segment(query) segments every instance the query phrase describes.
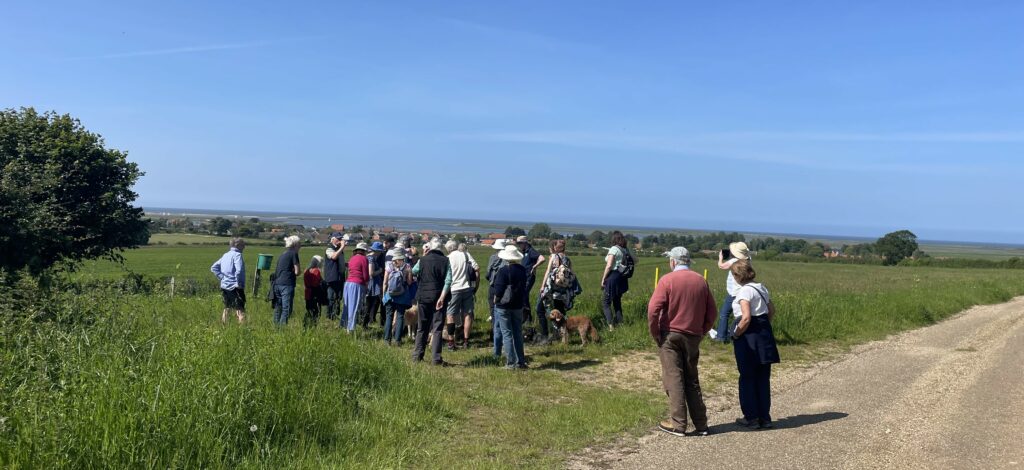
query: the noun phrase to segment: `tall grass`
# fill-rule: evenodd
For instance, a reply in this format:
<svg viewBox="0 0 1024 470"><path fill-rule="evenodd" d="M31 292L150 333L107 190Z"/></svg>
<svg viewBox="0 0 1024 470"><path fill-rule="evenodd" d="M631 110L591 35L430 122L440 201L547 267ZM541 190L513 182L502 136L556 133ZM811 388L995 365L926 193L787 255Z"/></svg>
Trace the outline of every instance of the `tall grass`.
<svg viewBox="0 0 1024 470"><path fill-rule="evenodd" d="M25 312L0 311L0 466L61 468L272 467L478 467L557 466L565 453L626 431L646 428L664 407L661 395L591 387L565 379L557 369L585 368L619 352L652 349L645 322L646 301L652 292L655 268L667 269L663 259L642 259L624 302L625 324L613 332L603 331L600 345L528 347L535 371L512 374L498 368L488 349L478 348L453 355L462 367L443 369L410 363L409 348L390 348L373 339L380 330L349 337L328 324L304 332L298 320L280 330L270 325L267 303L251 298L249 325L219 324L219 297L207 268L223 249L215 247L160 247L128 252L128 268L156 278L186 271L211 288L171 299L160 289L133 295L125 285L99 284L42 298ZM759 280L768 285L779 311L775 326L781 341L791 347L822 342L861 342L937 321L973 304L999 302L1024 293L1024 272L1017 270L969 270L766 262L755 262ZM585 290L573 313L590 316L601 326L600 257L574 257L574 264ZM96 263L75 276L78 281L123 278L122 268ZM709 271L709 283L719 301L724 294L724 274L708 260L698 260L692 268ZM484 346L486 300L479 294L476 346ZM489 251L476 251L483 264ZM303 259L320 250L306 249Z"/></svg>

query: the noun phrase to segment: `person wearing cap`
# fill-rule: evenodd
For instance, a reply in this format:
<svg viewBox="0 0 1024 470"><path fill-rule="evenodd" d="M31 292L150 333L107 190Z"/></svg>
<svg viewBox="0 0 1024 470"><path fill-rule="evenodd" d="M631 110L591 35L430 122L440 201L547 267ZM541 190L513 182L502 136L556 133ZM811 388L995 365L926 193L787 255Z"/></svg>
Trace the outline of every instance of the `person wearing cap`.
<svg viewBox="0 0 1024 470"><path fill-rule="evenodd" d="M304 328L315 326L318 322L321 310L322 300L322 292L324 288L322 281L322 275L320 267L324 258L318 255L312 257L308 268L303 272L304 290L304 294L306 309L306 315L303 322Z"/></svg>
<svg viewBox="0 0 1024 470"><path fill-rule="evenodd" d="M412 283L412 275L411 268L406 261L406 252L403 245L399 244L387 253L390 259L385 267L383 300L385 308L384 339L390 346L393 337L397 345L401 346L404 335L405 311L411 307L415 292L411 289ZM403 276L405 280L405 291L399 294L389 292L392 276Z"/></svg>
<svg viewBox="0 0 1024 470"><path fill-rule="evenodd" d="M293 235L284 238L286 250L279 257L273 279L273 288L276 301L274 308L273 321L275 325L282 326L286 325L292 311L296 283L298 275L301 271L299 259L300 240L298 236Z"/></svg>
<svg viewBox="0 0 1024 470"><path fill-rule="evenodd" d="M432 364L442 366L448 365L441 356L441 341L442 331L445 321L446 279L450 279L450 265L449 260L442 251L444 247L439 238L433 238L425 247L425 252L413 269L413 274L417 279L418 286L416 296L416 302L418 310L416 337L412 358L415 363L423 360L425 354L427 338L431 336Z"/></svg>
<svg viewBox="0 0 1024 470"><path fill-rule="evenodd" d="M489 258L487 271L485 277L491 285L494 281L494 276L500 269L509 263L500 257L500 252L512 241L504 239L498 239L493 243L492 248L496 250ZM500 326L495 316L495 305L493 296L487 294L487 298L490 310L490 316L488 319L491 323L492 338L494 350L494 356L499 358L502 354L503 342Z"/></svg>
<svg viewBox="0 0 1024 470"><path fill-rule="evenodd" d="M246 245L242 238L235 237L229 243L229 250L211 266L211 272L218 278L223 300L222 323L227 323L229 312L233 310L239 323L244 323L245 317L245 266L242 254Z"/></svg>
<svg viewBox="0 0 1024 470"><path fill-rule="evenodd" d="M522 263L527 271L526 299L525 310L527 319L532 318L531 309L531 303L529 297L536 280L536 269L547 259L543 255L530 244L526 236L519 236L516 240L516 245L523 257ZM538 298L538 307L535 309L537 313L538 334L535 338L537 342L547 342L548 330L548 322L546 317L543 312L543 307Z"/></svg>
<svg viewBox="0 0 1024 470"><path fill-rule="evenodd" d="M675 436L690 435L704 436L709 433L706 409L703 399L698 376L699 345L703 337L715 325L716 307L712 292L703 277L689 269L690 255L686 247L676 247L663 254L668 257L671 271L660 279L648 304L648 322L650 334L659 348L663 385L669 400L669 419L659 422L659 429ZM695 430L687 435L687 411Z"/></svg>
<svg viewBox="0 0 1024 470"><path fill-rule="evenodd" d="M328 304L327 317L331 322L339 318L341 308L346 266L344 251L348 240L348 236L336 231L331 236L325 255L322 272L323 276L323 281L326 287Z"/></svg>
<svg viewBox="0 0 1024 470"><path fill-rule="evenodd" d="M470 335L474 318L476 283L479 278L480 267L476 261L464 246L450 239L445 246L448 253L451 280L446 283L449 287L450 295L447 307L447 316L446 320L449 327L449 349L453 349L454 345L456 332L461 330L462 336L462 348L468 348Z"/></svg>
<svg viewBox="0 0 1024 470"><path fill-rule="evenodd" d="M363 242L359 242L353 251L353 255L348 263L348 274L344 287L344 297L343 301L344 307L340 324L349 334L355 329L358 313L364 302L370 280L368 260L366 256L369 246Z"/></svg>
<svg viewBox="0 0 1024 470"><path fill-rule="evenodd" d="M523 369L527 368L524 350L522 325L523 321L523 310L526 305L527 297L527 269L522 263L523 255L515 246L509 245L499 252L498 256L509 264L497 270L490 285L489 294L495 305L495 318L500 326L506 358L506 369Z"/></svg>
<svg viewBox="0 0 1024 470"><path fill-rule="evenodd" d="M367 256L370 279L366 299L366 305L365 314L363 320L363 328L368 328L369 324L376 321L378 310L382 305L381 298L383 294L383 282L385 266L385 248L383 243L379 241L375 241L370 246L370 251ZM383 315L381 315L381 324L383 327Z"/></svg>
<svg viewBox="0 0 1024 470"><path fill-rule="evenodd" d="M743 260L749 260L749 250L747 246L744 242L734 242L729 245L730 258L724 259L724 251L719 251L718 268L728 271L726 279L726 290L727 294L719 310L717 327L713 335L713 339L726 344L729 340L729 334L730 322L734 313L732 306L741 286L737 283L735 278L731 271L731 267L737 262Z"/></svg>

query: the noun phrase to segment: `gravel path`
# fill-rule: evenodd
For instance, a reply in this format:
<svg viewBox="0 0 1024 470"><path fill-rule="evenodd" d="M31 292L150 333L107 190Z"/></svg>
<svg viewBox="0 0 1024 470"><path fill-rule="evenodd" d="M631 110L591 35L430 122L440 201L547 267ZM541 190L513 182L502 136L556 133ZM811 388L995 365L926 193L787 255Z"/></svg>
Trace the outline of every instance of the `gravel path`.
<svg viewBox="0 0 1024 470"><path fill-rule="evenodd" d="M738 406L709 415L714 436L679 438L654 431L627 449L611 450L569 464L573 467L625 468L726 468L737 466L752 468L1024 468L1024 325L1024 296L1004 304L976 307L942 323L860 347L846 358L821 369L806 380L774 391L773 408L777 429L766 431L750 431L731 424L738 416Z"/></svg>

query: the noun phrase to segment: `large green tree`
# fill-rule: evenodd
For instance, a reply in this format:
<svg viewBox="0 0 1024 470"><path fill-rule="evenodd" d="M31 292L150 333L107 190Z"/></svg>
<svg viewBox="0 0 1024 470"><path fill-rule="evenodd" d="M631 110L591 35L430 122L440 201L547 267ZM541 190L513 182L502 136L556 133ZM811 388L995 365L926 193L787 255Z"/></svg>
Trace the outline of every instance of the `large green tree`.
<svg viewBox="0 0 1024 470"><path fill-rule="evenodd" d="M57 265L72 267L81 260L102 257L119 259L121 250L148 242L149 231L142 209L133 205L138 195L131 189L142 173L135 163L127 161L125 152L107 148L100 135L87 131L76 118L51 112L39 113L32 108L0 110L0 248L0 270L10 273L26 269L35 276Z"/></svg>
<svg viewBox="0 0 1024 470"><path fill-rule="evenodd" d="M912 256L919 247L917 241L917 236L909 230L902 230L889 233L878 239L875 245L875 250L877 254L881 256L884 264L889 265L893 265L897 264L904 259Z"/></svg>
<svg viewBox="0 0 1024 470"><path fill-rule="evenodd" d="M530 229L528 234L530 238L537 239L545 239L549 238L552 234L552 230L550 226L546 223L537 223Z"/></svg>

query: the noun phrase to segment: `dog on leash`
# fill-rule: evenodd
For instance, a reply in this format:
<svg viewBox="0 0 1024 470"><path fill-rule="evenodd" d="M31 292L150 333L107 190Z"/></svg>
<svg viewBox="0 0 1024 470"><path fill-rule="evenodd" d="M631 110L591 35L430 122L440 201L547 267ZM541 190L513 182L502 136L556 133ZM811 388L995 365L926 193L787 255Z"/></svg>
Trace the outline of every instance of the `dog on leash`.
<svg viewBox="0 0 1024 470"><path fill-rule="evenodd" d="M591 342L599 342L600 338L597 329L593 327L591 320L585 316L573 316L567 317L557 309L550 312L549 317L559 329L562 337L563 344L568 344L569 336L568 331L574 330L578 332L583 345L588 344L588 336Z"/></svg>

